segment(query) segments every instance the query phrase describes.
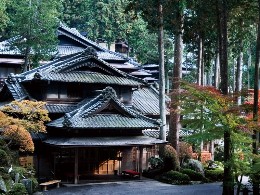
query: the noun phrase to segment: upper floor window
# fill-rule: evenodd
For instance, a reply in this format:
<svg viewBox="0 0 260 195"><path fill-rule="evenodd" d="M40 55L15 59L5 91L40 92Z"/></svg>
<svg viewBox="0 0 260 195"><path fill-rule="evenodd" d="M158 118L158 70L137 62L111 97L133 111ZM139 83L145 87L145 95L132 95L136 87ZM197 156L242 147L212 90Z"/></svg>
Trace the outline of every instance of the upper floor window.
<svg viewBox="0 0 260 195"><path fill-rule="evenodd" d="M83 96L83 91L82 86L74 83L68 83L67 85L63 84L52 84L48 86L46 98L50 100L51 99L64 99L62 100L69 99L81 99Z"/></svg>

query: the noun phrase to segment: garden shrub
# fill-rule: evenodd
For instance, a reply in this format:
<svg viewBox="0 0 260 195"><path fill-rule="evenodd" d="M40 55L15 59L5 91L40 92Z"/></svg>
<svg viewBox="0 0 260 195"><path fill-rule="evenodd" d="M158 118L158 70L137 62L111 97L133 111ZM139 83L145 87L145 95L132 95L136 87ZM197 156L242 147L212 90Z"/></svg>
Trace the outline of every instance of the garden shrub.
<svg viewBox="0 0 260 195"><path fill-rule="evenodd" d="M204 181L204 176L202 174L190 169L183 169L182 168L181 173L188 175L192 181Z"/></svg>
<svg viewBox="0 0 260 195"><path fill-rule="evenodd" d="M9 156L8 155L4 150L0 149L0 165L1 167L8 166L9 162Z"/></svg>
<svg viewBox="0 0 260 195"><path fill-rule="evenodd" d="M205 169L220 169L224 170L224 166L222 162L209 160L210 161L205 162L208 164L205 165Z"/></svg>
<svg viewBox="0 0 260 195"><path fill-rule="evenodd" d="M148 159L149 165L150 163L150 168L153 169L159 169L163 167L163 160L160 158L155 157L151 157Z"/></svg>
<svg viewBox="0 0 260 195"><path fill-rule="evenodd" d="M27 174L27 170L25 168L21 167L13 167L13 169L11 173L10 174L10 175L15 182L15 177L18 172L19 176L19 182L21 178L22 180L22 176L26 175Z"/></svg>
<svg viewBox="0 0 260 195"><path fill-rule="evenodd" d="M183 164L183 168L191 169L197 172L202 174L204 177L204 169L202 163L200 161L193 159L189 159L188 162Z"/></svg>
<svg viewBox="0 0 260 195"><path fill-rule="evenodd" d="M163 156L163 160L164 164L163 169L166 171L174 170L175 171L180 169L179 165L179 161L176 150L171 146L170 145L166 145L162 156Z"/></svg>
<svg viewBox="0 0 260 195"><path fill-rule="evenodd" d="M4 139L1 138L0 141L0 146L4 146L6 143L4 140Z"/></svg>
<svg viewBox="0 0 260 195"><path fill-rule="evenodd" d="M224 161L224 146L217 146L216 148L215 146L214 155L214 160L217 161Z"/></svg>
<svg viewBox="0 0 260 195"><path fill-rule="evenodd" d="M6 194L9 195L28 195L27 191L24 185L20 183L14 183L11 190Z"/></svg>
<svg viewBox="0 0 260 195"><path fill-rule="evenodd" d="M224 175L224 171L220 169L217 169L213 170L205 170L205 177L212 181L223 181Z"/></svg>
<svg viewBox="0 0 260 195"><path fill-rule="evenodd" d="M37 192L39 189L39 184L36 178L30 178L32 182L32 188L33 192Z"/></svg>
<svg viewBox="0 0 260 195"><path fill-rule="evenodd" d="M188 175L181 173L180 172L171 170L172 171L169 171L163 174L162 175L160 179L160 181L167 183L174 184L191 184L190 179L190 177Z"/></svg>
<svg viewBox="0 0 260 195"><path fill-rule="evenodd" d="M192 147L189 143L183 142L179 142L179 157L181 165L186 161L187 161L187 160L192 158L192 156L193 150L192 152Z"/></svg>
<svg viewBox="0 0 260 195"><path fill-rule="evenodd" d="M163 170L161 169L150 169L152 170L145 171L143 172L143 176L149 178L153 179L157 176L160 176L163 172Z"/></svg>
<svg viewBox="0 0 260 195"><path fill-rule="evenodd" d="M5 193L6 193L7 189L5 182L1 176L0 177L0 194Z"/></svg>

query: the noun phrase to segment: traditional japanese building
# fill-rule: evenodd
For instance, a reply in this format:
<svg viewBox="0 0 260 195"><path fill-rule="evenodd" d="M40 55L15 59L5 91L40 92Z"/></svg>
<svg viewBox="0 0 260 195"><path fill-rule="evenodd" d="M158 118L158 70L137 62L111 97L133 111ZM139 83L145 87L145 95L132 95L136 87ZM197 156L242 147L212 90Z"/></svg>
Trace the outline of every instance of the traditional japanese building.
<svg viewBox="0 0 260 195"><path fill-rule="evenodd" d="M143 135L143 130L148 129L158 129L160 125L157 119L159 119L159 100L158 91L143 80L119 70L107 62L100 58L98 52L92 47L89 47L81 52L61 57L47 64L21 74L10 74L5 82L0 94L0 102L9 102L13 100L18 100L27 99L46 102L46 107L52 120L47 126L47 134L34 136L36 149L34 157L34 162L39 178L52 176L64 180L72 180L75 184L80 180L95 174L112 174L127 169L135 170L141 173L144 168L147 168L147 160L150 156L155 155L154 146L160 144L165 144L165 141L147 136Z"/></svg>
<svg viewBox="0 0 260 195"><path fill-rule="evenodd" d="M118 52L111 51L96 42L94 42L79 33L76 29L68 27L61 22L57 29L57 33L58 43L57 47L56 52L52 53L51 61L57 59L80 52L84 51L88 47L92 47L96 50L98 58L103 60L120 70L140 78L148 80L152 82L159 79L151 79L151 74L146 71L142 68L140 64L130 58L128 58L126 54L128 49L127 45L121 41L116 41L116 51ZM0 88L2 82L7 78L8 74L12 73L16 74L21 72L21 68L24 61L24 55L22 55L18 48L13 48L10 44L11 40L7 40L0 43ZM40 62L43 64L47 62Z"/></svg>
<svg viewBox="0 0 260 195"><path fill-rule="evenodd" d="M10 73L12 73L16 74L21 72L21 68L23 63L24 63L24 59L23 61L24 56L20 54L19 50L17 49L11 49L8 39L7 41L0 42L0 90L4 83L4 81Z"/></svg>

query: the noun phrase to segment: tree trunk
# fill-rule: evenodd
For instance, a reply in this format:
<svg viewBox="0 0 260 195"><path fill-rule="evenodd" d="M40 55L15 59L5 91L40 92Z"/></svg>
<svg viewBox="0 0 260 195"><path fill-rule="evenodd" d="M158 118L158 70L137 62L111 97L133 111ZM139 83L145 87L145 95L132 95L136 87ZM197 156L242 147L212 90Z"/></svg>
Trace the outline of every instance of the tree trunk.
<svg viewBox="0 0 260 195"><path fill-rule="evenodd" d="M250 74L249 70L251 66L252 61L251 63L252 59L251 61L251 48L249 48L248 50L248 54L247 69L247 81L248 79L247 87L248 91L251 87L250 84Z"/></svg>
<svg viewBox="0 0 260 195"><path fill-rule="evenodd" d="M260 0L258 0L258 15L259 13L258 22L258 32L257 37L256 56L255 69L254 88L254 97L253 114L253 118L256 123L258 122L258 115L259 91L259 74L260 56ZM253 154L258 154L258 133L255 129L252 137L253 141ZM255 183L253 183L253 194L255 195L259 195L259 185Z"/></svg>
<svg viewBox="0 0 260 195"><path fill-rule="evenodd" d="M206 82L205 71L205 65L204 52L204 48L203 39L201 39L201 41L202 47L201 45L202 53L201 68L201 85L204 86L205 86Z"/></svg>
<svg viewBox="0 0 260 195"><path fill-rule="evenodd" d="M235 57L233 60L233 68L232 73L233 75L232 80L233 78L232 88L232 92L235 93L236 89L236 73L237 61Z"/></svg>
<svg viewBox="0 0 260 195"><path fill-rule="evenodd" d="M226 95L228 94L228 52L227 47L228 49L227 28L227 0L217 0L218 20L218 28L219 42L220 64L221 80L220 85L220 89L223 94ZM223 195L234 195L234 182L232 170L231 159L232 155L231 138L231 133L229 129L225 129L224 134L224 168L223 189Z"/></svg>
<svg viewBox="0 0 260 195"><path fill-rule="evenodd" d="M178 152L179 152L178 145L179 140L180 122L179 104L180 88L180 80L182 76L181 74L182 68L183 43L183 33L182 29L183 23L183 12L179 5L179 9L177 15L177 22L178 20L176 35L175 33L175 38L174 59L174 65L173 69L172 88L173 92L171 95L171 103L170 120L169 141L176 150Z"/></svg>
<svg viewBox="0 0 260 195"><path fill-rule="evenodd" d="M29 62L30 48L28 45L25 50L25 60L22 68L22 72L25 72L29 70L28 68L29 66Z"/></svg>
<svg viewBox="0 0 260 195"><path fill-rule="evenodd" d="M219 33L218 31L219 37L219 44L220 62L220 78L221 76L220 88L221 92L226 95L228 94L228 65L227 42L228 44L227 35L227 0L217 0L218 2L218 12L219 10L218 17L218 23L219 29L218 27Z"/></svg>
<svg viewBox="0 0 260 195"><path fill-rule="evenodd" d="M197 76L198 74L197 79L197 83L198 85L202 85L202 80L203 78L202 73L203 75L202 68L202 61L203 59L202 52L203 54L202 49L202 40L201 36L199 36L198 45L199 46L198 49L198 57L197 68L198 66L197 72Z"/></svg>
<svg viewBox="0 0 260 195"><path fill-rule="evenodd" d="M214 86L217 90L219 87L219 79L220 81L219 76L220 72L219 67L220 67L219 62L219 52L218 50L216 54L215 65L215 71L214 69L215 74L214 72L215 77L213 78L215 78L214 82Z"/></svg>
<svg viewBox="0 0 260 195"><path fill-rule="evenodd" d="M237 61L236 79L236 86L235 91L237 95L237 104L240 105L241 105L242 101L241 103L241 97L240 93L241 95L242 85L242 74L243 58L243 41L240 37L239 42L239 55ZM242 29L242 20L240 25L241 27Z"/></svg>
<svg viewBox="0 0 260 195"><path fill-rule="evenodd" d="M160 132L160 139L167 141L166 140L166 116L165 97L165 77L164 58L164 43L163 39L164 35L163 28L163 8L161 3L159 3L158 9L159 21L158 36L158 40L159 60L159 97L160 117L161 121Z"/></svg>
<svg viewBox="0 0 260 195"><path fill-rule="evenodd" d="M243 52L241 51L237 61L236 79L236 91L235 91L237 95L237 104L240 105L241 105L241 95L240 95L242 88L242 72L243 56Z"/></svg>

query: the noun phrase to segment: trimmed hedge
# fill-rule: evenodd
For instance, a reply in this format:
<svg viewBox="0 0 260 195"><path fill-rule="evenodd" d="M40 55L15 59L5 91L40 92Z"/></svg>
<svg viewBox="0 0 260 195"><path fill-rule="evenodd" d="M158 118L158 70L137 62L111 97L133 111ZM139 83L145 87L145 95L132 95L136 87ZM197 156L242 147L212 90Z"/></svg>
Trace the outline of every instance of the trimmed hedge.
<svg viewBox="0 0 260 195"><path fill-rule="evenodd" d="M217 169L213 170L205 170L205 177L212 181L223 181L224 175L224 171L220 169Z"/></svg>
<svg viewBox="0 0 260 195"><path fill-rule="evenodd" d="M190 169L183 169L182 168L181 173L188 175L192 181L203 181L205 180L203 175L202 174Z"/></svg>
<svg viewBox="0 0 260 195"><path fill-rule="evenodd" d="M172 171L169 171L163 174L162 175L160 179L160 181L167 183L174 184L179 184L177 185L186 184L191 184L190 179L191 178L187 175L176 171L170 170Z"/></svg>
<svg viewBox="0 0 260 195"><path fill-rule="evenodd" d="M180 169L179 162L179 161L176 150L171 146L170 145L166 145L164 149L163 155L161 156L163 156L164 170L164 171L168 171L173 170L175 171Z"/></svg>

